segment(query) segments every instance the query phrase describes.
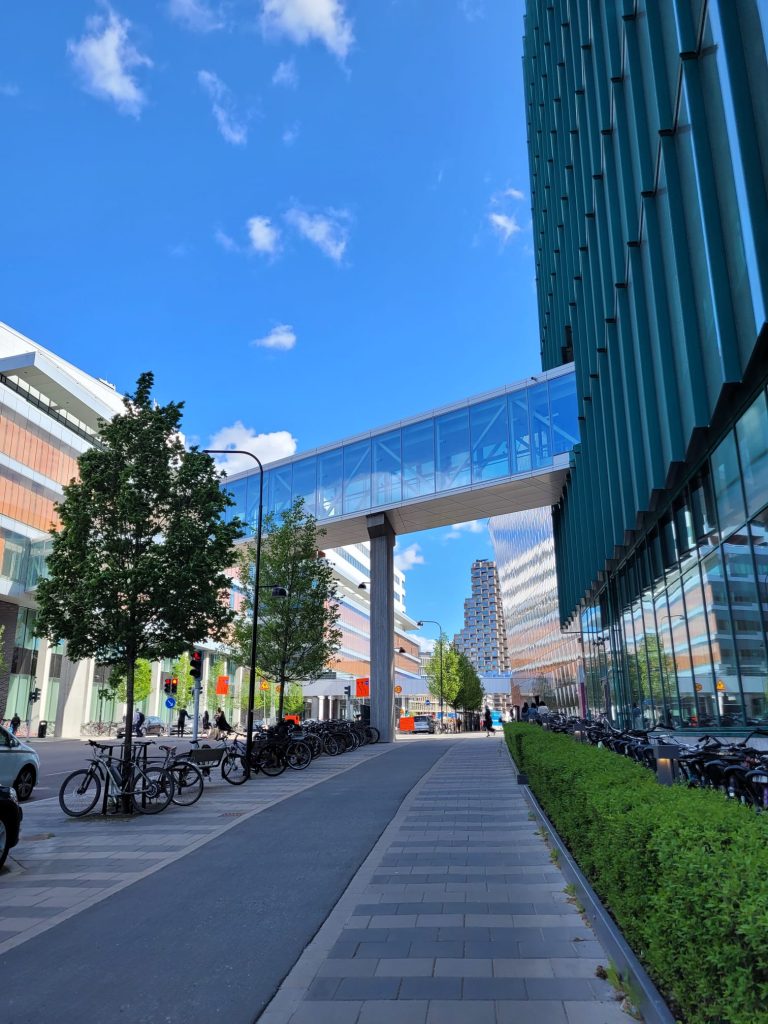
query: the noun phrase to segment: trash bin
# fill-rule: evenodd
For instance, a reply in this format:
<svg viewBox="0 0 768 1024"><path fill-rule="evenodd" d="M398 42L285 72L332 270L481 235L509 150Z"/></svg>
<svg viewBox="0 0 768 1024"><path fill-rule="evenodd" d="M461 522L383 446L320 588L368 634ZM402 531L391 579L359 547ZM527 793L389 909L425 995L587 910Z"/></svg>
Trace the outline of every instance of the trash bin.
<svg viewBox="0 0 768 1024"><path fill-rule="evenodd" d="M48 722L44 720L39 722L38 729L38 738L45 738L47 732Z"/></svg>

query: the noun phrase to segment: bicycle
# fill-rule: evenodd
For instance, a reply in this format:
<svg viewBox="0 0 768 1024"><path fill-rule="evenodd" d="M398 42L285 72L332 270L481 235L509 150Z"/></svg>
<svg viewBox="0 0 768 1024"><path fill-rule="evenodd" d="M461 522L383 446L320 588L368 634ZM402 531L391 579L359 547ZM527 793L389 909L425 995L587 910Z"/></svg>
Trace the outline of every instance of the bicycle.
<svg viewBox="0 0 768 1024"><path fill-rule="evenodd" d="M173 789L172 802L180 806L191 806L199 800L203 793L204 787L203 772L183 755L176 755L176 748L171 746L159 745L159 750L164 751L165 757L160 766L170 771L173 781Z"/></svg>
<svg viewBox="0 0 768 1024"><path fill-rule="evenodd" d="M126 784L124 774L125 760L112 756L112 749L122 744L104 744L89 739L89 744L94 750L94 756L90 760L89 767L72 772L62 783L59 793L59 802L62 809L68 816L79 817L88 814L97 804L105 788L104 814L111 803L116 813L124 797L129 797L135 810L143 814L156 814L167 808L172 800L174 792L174 778L166 768L147 766L144 751L144 766L140 764L141 748L137 749L135 757L131 759L129 776Z"/></svg>

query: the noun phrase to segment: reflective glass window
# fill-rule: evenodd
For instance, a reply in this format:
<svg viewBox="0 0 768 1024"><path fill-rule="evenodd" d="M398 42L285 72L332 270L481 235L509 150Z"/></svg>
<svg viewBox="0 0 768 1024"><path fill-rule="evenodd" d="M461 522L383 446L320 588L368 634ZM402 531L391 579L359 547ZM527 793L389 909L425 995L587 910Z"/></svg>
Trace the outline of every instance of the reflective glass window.
<svg viewBox="0 0 768 1024"><path fill-rule="evenodd" d="M318 518L327 518L341 514L342 510L343 457L341 448L317 456L318 476L317 490L318 496L318 505L317 510Z"/></svg>
<svg viewBox="0 0 768 1024"><path fill-rule="evenodd" d="M764 633L768 639L768 508L755 517L750 524L750 531L757 576L757 585L762 624Z"/></svg>
<svg viewBox="0 0 768 1024"><path fill-rule="evenodd" d="M506 398L502 397L470 407L470 419L472 446L472 478L474 482L489 480L509 475L510 471L509 458L509 436Z"/></svg>
<svg viewBox="0 0 768 1024"><path fill-rule="evenodd" d="M513 461L512 473L529 472L532 467L529 418L528 413L528 392L525 388L508 395L509 416Z"/></svg>
<svg viewBox="0 0 768 1024"><path fill-rule="evenodd" d="M548 384L546 382L528 388L531 431L533 446L533 468L541 468L551 464L552 458L552 433L550 417Z"/></svg>
<svg viewBox="0 0 768 1024"><path fill-rule="evenodd" d="M768 503L768 404L764 390L736 424L736 430L748 511L751 516Z"/></svg>
<svg viewBox="0 0 768 1024"><path fill-rule="evenodd" d="M286 510L291 506L292 484L292 466L289 464L270 471L271 482L270 489L270 509L278 514Z"/></svg>
<svg viewBox="0 0 768 1024"><path fill-rule="evenodd" d="M726 536L735 528L745 521L745 515L735 437L731 432L723 440L714 453L711 460L713 482L721 535Z"/></svg>
<svg viewBox="0 0 768 1024"><path fill-rule="evenodd" d="M436 488L438 492L468 485L471 481L470 464L470 446L469 415L467 409L460 409L435 418L435 430L437 453L437 473Z"/></svg>
<svg viewBox="0 0 768 1024"><path fill-rule="evenodd" d="M344 513L351 513L371 508L371 443L368 439L344 447Z"/></svg>
<svg viewBox="0 0 768 1024"><path fill-rule="evenodd" d="M239 518L246 522L247 515L246 502L248 482L248 478L242 478L231 483L227 483L227 489L236 504L228 510L230 518Z"/></svg>
<svg viewBox="0 0 768 1024"><path fill-rule="evenodd" d="M766 703L766 681L768 677L768 669L760 603L758 599L758 581L756 580L749 529L744 527L731 535L722 548L727 584L727 593L730 600L733 634L740 681L748 719L752 721L763 718L768 710Z"/></svg>
<svg viewBox="0 0 768 1024"><path fill-rule="evenodd" d="M693 526L696 537L699 541L706 540L716 543L717 521L709 466L706 464L691 484L690 493L690 503L693 520Z"/></svg>
<svg viewBox="0 0 768 1024"><path fill-rule="evenodd" d="M579 442L578 417L575 374L570 374L553 379L548 382L553 444L553 452L556 454L568 452Z"/></svg>
<svg viewBox="0 0 768 1024"><path fill-rule="evenodd" d="M403 500L425 494L434 493L435 483L434 420L427 420L402 428L403 485Z"/></svg>
<svg viewBox="0 0 768 1024"><path fill-rule="evenodd" d="M712 661L716 682L716 690L721 724L726 727L744 723L738 674L738 667L735 644L731 628L728 597L720 550L715 550L701 562L704 601L709 629Z"/></svg>
<svg viewBox="0 0 768 1024"><path fill-rule="evenodd" d="M313 457L293 463L292 499L294 503L299 499L304 500L304 512L314 515L316 510L315 494L316 490L316 459Z"/></svg>
<svg viewBox="0 0 768 1024"><path fill-rule="evenodd" d="M401 475L402 469L401 446L401 433L399 429L385 434L376 436L372 440L373 480L373 504L377 506L400 502L402 498L402 490Z"/></svg>

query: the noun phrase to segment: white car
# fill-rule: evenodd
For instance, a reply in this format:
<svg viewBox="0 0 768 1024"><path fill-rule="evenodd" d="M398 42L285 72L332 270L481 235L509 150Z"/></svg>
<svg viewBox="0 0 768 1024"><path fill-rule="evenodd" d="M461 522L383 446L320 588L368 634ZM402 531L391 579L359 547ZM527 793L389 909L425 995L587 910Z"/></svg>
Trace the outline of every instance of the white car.
<svg viewBox="0 0 768 1024"><path fill-rule="evenodd" d="M34 749L14 736L0 725L0 785L14 788L20 802L29 799L39 778L40 768L39 756Z"/></svg>

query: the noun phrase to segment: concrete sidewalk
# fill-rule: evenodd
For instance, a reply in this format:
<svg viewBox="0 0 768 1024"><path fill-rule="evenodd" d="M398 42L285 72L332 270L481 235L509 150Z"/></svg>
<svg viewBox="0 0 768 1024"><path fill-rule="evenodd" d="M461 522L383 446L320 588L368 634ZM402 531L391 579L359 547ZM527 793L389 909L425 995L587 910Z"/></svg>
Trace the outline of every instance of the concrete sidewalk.
<svg viewBox="0 0 768 1024"><path fill-rule="evenodd" d="M613 1024L630 1024L631 1018L622 1011L609 984L595 977L595 968L608 964L607 954L566 896L564 876L552 862L519 787L502 739L474 736L459 737L408 796L328 919L262 1015L258 1024Z"/></svg>

